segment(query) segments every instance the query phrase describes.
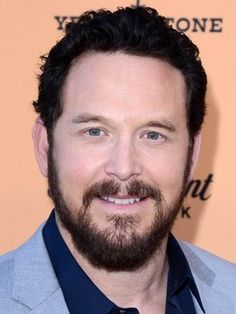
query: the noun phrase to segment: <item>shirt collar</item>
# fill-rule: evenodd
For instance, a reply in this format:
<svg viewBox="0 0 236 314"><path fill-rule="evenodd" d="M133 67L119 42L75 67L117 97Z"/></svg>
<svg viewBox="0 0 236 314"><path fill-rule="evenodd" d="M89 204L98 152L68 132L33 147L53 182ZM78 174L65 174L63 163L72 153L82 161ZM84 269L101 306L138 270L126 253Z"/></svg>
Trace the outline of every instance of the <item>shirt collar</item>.
<svg viewBox="0 0 236 314"><path fill-rule="evenodd" d="M113 309L118 307L114 303L105 296L102 292L91 280L76 261L64 241L60 233L56 224L54 210L49 217L43 229L43 236L53 267L62 290L69 310L73 313L81 312L84 314L94 313L101 314L112 312ZM171 233L169 236L167 247L167 253L169 264L168 284L167 293L167 301L171 299L185 284L188 287L196 299L205 314L198 290L186 258L179 244Z"/></svg>

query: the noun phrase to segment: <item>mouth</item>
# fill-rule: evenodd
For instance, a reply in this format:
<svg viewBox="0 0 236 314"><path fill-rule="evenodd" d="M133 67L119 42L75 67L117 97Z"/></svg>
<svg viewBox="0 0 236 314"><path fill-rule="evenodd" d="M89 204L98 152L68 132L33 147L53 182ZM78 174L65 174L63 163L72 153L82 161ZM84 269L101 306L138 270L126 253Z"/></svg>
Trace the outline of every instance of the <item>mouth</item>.
<svg viewBox="0 0 236 314"><path fill-rule="evenodd" d="M134 197L116 196L117 197L111 196L100 196L99 199L108 203L114 204L117 205L130 205L144 201L147 197Z"/></svg>

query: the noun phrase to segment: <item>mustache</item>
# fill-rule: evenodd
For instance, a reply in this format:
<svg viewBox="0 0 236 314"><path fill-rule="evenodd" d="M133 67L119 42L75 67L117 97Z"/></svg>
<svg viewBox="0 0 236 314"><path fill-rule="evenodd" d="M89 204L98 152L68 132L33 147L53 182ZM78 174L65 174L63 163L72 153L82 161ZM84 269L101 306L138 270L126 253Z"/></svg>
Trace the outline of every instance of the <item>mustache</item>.
<svg viewBox="0 0 236 314"><path fill-rule="evenodd" d="M134 180L123 186L120 183L113 180L103 180L105 181L95 183L89 187L83 196L83 206L85 209L89 207L92 201L96 198L101 198L107 196L111 196L109 197L115 196L118 194L122 194L126 196L144 198L149 197L158 203L163 202L163 197L161 192L159 188L143 181L138 180Z"/></svg>

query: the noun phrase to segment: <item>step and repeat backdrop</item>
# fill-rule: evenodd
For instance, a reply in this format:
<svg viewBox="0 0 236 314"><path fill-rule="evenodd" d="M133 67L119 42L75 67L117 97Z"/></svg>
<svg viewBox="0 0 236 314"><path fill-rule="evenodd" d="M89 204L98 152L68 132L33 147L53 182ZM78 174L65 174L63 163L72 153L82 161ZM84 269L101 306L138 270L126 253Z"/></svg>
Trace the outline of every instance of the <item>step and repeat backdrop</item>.
<svg viewBox="0 0 236 314"><path fill-rule="evenodd" d="M83 11L102 8L114 9L119 6L140 5L152 6L169 19L169 23L179 30L185 32L199 47L203 63L208 74L207 117L203 130L203 141L200 159L192 181L190 182L186 199L174 228L175 235L180 238L189 241L229 260L236 262L236 205L235 201L236 191L235 179L236 175L236 102L235 98L236 88L235 80L236 66L236 25L235 20L236 0L221 1L189 0L123 1L47 0L9 0L0 0L1 41L0 56L0 120L1 153L0 164L0 254L10 250L19 245L31 235L40 223L46 219L52 207L47 195L47 181L40 175L35 161L31 136L32 123L36 117L31 104L37 94L37 78L40 63L39 56L46 53L62 35L66 23L77 19Z"/></svg>

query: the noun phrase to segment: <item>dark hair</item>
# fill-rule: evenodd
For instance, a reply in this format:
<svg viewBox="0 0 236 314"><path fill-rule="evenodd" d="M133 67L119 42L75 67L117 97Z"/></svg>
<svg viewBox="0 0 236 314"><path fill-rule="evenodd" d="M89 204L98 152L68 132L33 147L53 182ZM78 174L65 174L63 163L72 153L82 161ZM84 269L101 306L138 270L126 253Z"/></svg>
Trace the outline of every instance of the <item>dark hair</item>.
<svg viewBox="0 0 236 314"><path fill-rule="evenodd" d="M42 73L39 77L39 91L38 100L33 102L34 109L39 114L50 136L56 121L62 113L63 109L62 98L62 94L63 86L69 70L74 60L84 53L92 51L106 52L121 51L131 55L146 56L156 57L167 62L177 69L181 71L185 79L187 87L187 116L189 133L192 139L200 130L204 119L205 111L206 75L199 57L199 50L184 33L181 33L172 28L164 17L160 16L154 8L143 7L134 7L118 8L114 13L108 10L90 11L86 12L80 16L78 22L67 24L65 35L51 50L47 57L42 55L43 64L41 67Z"/></svg>

